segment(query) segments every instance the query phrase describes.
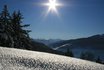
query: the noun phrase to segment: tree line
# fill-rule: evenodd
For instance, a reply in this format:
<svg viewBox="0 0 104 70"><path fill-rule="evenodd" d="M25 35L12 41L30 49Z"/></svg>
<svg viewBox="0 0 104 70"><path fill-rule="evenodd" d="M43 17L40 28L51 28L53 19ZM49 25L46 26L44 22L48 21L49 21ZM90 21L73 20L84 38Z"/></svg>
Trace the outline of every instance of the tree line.
<svg viewBox="0 0 104 70"><path fill-rule="evenodd" d="M81 59L92 61L99 63L104 64L103 60L98 56L99 57L95 57L95 56L92 52L86 51L85 52L81 52L81 54L79 56L80 60ZM73 51L69 48L67 48L67 50L64 55L67 56L74 57L74 55Z"/></svg>

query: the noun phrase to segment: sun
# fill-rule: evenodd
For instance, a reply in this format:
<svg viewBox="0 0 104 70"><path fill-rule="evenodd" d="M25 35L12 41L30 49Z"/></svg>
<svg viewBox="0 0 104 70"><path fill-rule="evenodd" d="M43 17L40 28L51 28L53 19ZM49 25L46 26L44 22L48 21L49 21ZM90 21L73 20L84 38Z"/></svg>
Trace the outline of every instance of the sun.
<svg viewBox="0 0 104 70"><path fill-rule="evenodd" d="M49 2L48 3L44 3L44 5L49 7L47 13L51 12L50 11L54 12L58 14L57 9L57 7L63 5L59 3L58 4L57 0L49 0Z"/></svg>
<svg viewBox="0 0 104 70"><path fill-rule="evenodd" d="M45 5L49 6L49 10L55 11L57 6L59 5L56 3L56 0L50 0L48 1L50 2Z"/></svg>

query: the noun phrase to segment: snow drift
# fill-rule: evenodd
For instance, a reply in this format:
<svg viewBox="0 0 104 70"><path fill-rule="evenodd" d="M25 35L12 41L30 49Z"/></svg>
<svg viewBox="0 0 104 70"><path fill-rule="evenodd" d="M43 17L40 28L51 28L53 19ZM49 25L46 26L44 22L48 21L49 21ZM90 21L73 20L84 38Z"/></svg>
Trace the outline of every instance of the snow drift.
<svg viewBox="0 0 104 70"><path fill-rule="evenodd" d="M104 65L103 65L96 63L92 62L79 59L68 57L58 55L46 53L33 51L29 51L16 49L8 48L2 48L1 46L0 51L0 70L104 70Z"/></svg>

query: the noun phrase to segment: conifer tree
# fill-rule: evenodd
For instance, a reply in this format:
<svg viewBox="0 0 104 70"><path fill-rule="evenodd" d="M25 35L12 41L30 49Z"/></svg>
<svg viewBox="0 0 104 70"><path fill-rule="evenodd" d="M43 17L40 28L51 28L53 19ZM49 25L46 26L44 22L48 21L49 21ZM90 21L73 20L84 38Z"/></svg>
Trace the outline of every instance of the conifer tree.
<svg viewBox="0 0 104 70"><path fill-rule="evenodd" d="M83 52L80 54L80 58L83 59L87 60L94 61L95 55L91 52L85 51L87 52Z"/></svg>
<svg viewBox="0 0 104 70"><path fill-rule="evenodd" d="M12 32L11 23L10 25L10 20L11 18L6 5L5 5L3 10L0 15L1 23L2 33L3 31L2 36L4 36L4 37L3 40L4 38L3 44L4 42L3 46L13 47L13 38L11 36Z"/></svg>
<svg viewBox="0 0 104 70"><path fill-rule="evenodd" d="M0 14L0 45L3 46L11 47L18 48L27 49L31 49L32 45L31 47L31 39L29 38L29 34L27 34L31 31L30 30L26 30L24 29L30 25L28 24L23 25L22 22L23 17L22 16L21 12L20 11L16 12L15 10L11 16L10 13L9 13L6 5L5 5L3 10Z"/></svg>
<svg viewBox="0 0 104 70"><path fill-rule="evenodd" d="M96 60L97 63L102 63L102 61L99 56Z"/></svg>
<svg viewBox="0 0 104 70"><path fill-rule="evenodd" d="M25 24L25 25L22 24L22 20L23 18L21 13L19 12L21 11L15 12L14 10L14 13L12 15L12 27L14 31L13 37L14 35L14 39L16 42L15 43L15 47L23 48L24 49L28 49L29 47L28 46L29 44L28 45L29 41L28 43L29 39L31 38L29 38L29 34L27 34L31 31L22 29L29 26L29 24ZM27 44L26 42L27 42L28 42Z"/></svg>
<svg viewBox="0 0 104 70"><path fill-rule="evenodd" d="M65 56L75 57L74 56L74 55L72 51L68 48L65 54Z"/></svg>

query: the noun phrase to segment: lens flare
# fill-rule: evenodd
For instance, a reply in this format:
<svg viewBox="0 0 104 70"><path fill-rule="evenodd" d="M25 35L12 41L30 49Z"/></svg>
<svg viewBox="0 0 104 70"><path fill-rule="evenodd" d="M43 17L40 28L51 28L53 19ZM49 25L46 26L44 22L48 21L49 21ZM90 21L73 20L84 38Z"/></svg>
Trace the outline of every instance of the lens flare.
<svg viewBox="0 0 104 70"><path fill-rule="evenodd" d="M59 3L55 0L49 0L49 2L48 3L44 3L44 5L49 7L47 13L47 14L51 11L56 13L58 15L57 7L61 6L63 5Z"/></svg>

